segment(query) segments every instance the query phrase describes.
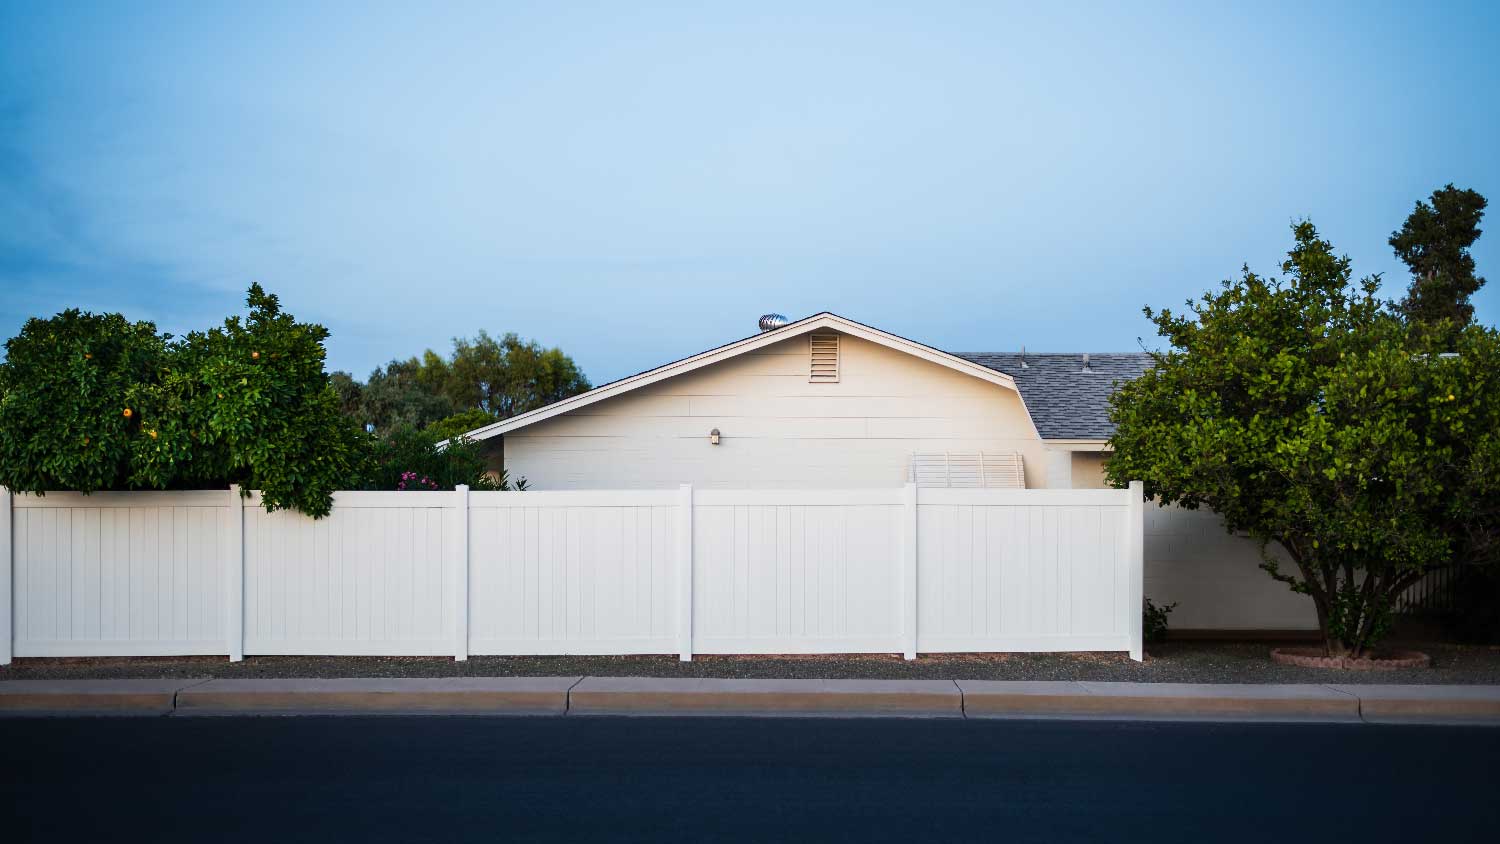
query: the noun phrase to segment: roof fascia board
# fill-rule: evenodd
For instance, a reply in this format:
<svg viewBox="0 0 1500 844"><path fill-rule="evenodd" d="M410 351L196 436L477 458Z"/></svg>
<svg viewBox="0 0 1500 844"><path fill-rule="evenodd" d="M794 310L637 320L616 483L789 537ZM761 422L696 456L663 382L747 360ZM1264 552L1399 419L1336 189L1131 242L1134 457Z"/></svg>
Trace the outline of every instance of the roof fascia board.
<svg viewBox="0 0 1500 844"><path fill-rule="evenodd" d="M821 328L829 328L879 344L984 380L1019 393L1013 379L1008 375L927 346L852 321L824 311L770 331L765 332L607 384L589 391L469 432L465 435L472 440L485 440L642 387L679 375Z"/></svg>
<svg viewBox="0 0 1500 844"><path fill-rule="evenodd" d="M1047 447L1061 451L1094 452L1112 451L1108 439L1060 439L1044 439L1044 443Z"/></svg>

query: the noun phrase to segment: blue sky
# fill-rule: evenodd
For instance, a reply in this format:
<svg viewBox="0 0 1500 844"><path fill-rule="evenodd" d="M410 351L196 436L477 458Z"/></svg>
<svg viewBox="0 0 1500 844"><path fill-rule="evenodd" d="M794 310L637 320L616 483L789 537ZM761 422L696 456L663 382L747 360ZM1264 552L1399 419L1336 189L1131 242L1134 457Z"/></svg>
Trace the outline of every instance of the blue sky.
<svg viewBox="0 0 1500 844"><path fill-rule="evenodd" d="M754 332L755 317L773 309L794 317L828 309L949 350L1128 351L1152 333L1139 308L1179 304L1249 264L1270 272L1290 243L1289 222L1308 215L1362 273L1383 272L1392 297L1407 283L1385 240L1418 200L1450 180L1500 201L1500 11L1492 4L1109 4L967 3L539 4L225 3L0 3L0 337L16 333L24 319L74 306L155 320L166 331L205 327L241 307L245 286L260 280L297 315L331 327L330 365L364 376L374 366L479 330L515 331L572 353L596 384ZM1495 281L1475 299L1481 321L1500 322L1500 208L1475 252L1481 272Z"/></svg>

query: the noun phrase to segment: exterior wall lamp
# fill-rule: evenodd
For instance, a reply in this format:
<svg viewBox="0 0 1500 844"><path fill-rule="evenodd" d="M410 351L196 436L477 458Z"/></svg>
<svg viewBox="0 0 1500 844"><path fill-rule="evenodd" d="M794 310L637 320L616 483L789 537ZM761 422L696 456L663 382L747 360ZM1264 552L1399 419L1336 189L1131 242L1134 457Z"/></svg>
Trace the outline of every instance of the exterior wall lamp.
<svg viewBox="0 0 1500 844"><path fill-rule="evenodd" d="M721 435L719 429L715 428L710 431L709 437L711 446L720 444Z"/></svg>

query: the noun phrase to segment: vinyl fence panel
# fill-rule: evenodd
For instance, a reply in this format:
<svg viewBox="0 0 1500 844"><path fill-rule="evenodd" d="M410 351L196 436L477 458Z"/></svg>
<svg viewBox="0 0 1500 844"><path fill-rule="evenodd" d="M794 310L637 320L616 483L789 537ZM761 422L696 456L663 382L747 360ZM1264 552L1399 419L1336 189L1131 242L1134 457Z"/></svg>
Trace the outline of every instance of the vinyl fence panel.
<svg viewBox="0 0 1500 844"><path fill-rule="evenodd" d="M68 656L225 654L220 553L225 497L217 492L51 493L44 496L14 495L11 523L14 652L16 656Z"/></svg>
<svg viewBox="0 0 1500 844"><path fill-rule="evenodd" d="M453 584L460 538L454 529L458 520L453 494L441 492L342 492L335 495L333 512L318 521L290 511L265 512L256 495L246 504L244 536L244 654L428 655L451 654L455 613Z"/></svg>
<svg viewBox="0 0 1500 844"><path fill-rule="evenodd" d="M265 512L258 495L229 491L0 495L0 570L10 621L0 626L0 663L17 656L224 654L229 655L452 655L486 654L793 653L1123 650L1139 658L1143 539L1140 490L919 489L905 488L825 490L617 490L532 492L338 492L329 516L316 520L289 511Z"/></svg>
<svg viewBox="0 0 1500 844"><path fill-rule="evenodd" d="M628 654L673 652L675 637L674 544L677 494L669 491L610 491L602 492L470 492L470 652L474 654Z"/></svg>
<svg viewBox="0 0 1500 844"><path fill-rule="evenodd" d="M1131 650L1131 625L1140 625L1140 600L1133 598L1129 567L1129 490L921 490L918 498L918 650L923 652Z"/></svg>
<svg viewBox="0 0 1500 844"><path fill-rule="evenodd" d="M900 532L901 490L890 490L749 491L703 490L697 494L694 548L694 650L701 653L794 653L891 652L900 650Z"/></svg>

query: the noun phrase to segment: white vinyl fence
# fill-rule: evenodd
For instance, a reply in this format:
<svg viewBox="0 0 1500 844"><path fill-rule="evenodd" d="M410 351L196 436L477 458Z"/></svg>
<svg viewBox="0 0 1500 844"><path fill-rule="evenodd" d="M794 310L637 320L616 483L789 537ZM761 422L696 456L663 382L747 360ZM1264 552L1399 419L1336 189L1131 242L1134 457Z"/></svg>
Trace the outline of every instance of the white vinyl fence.
<svg viewBox="0 0 1500 844"><path fill-rule="evenodd" d="M1140 490L917 489L905 488L854 490L671 490L488 492L339 492L325 519L262 510L257 494L242 498L237 491L0 494L0 665L16 656L344 654L376 655L560 654L827 653L1114 650L1141 657L1143 507Z"/></svg>

